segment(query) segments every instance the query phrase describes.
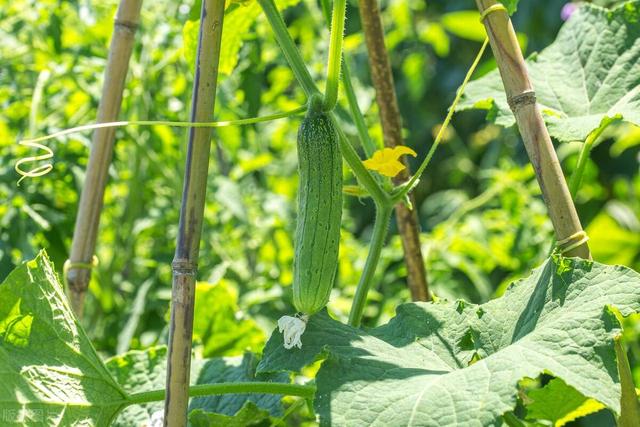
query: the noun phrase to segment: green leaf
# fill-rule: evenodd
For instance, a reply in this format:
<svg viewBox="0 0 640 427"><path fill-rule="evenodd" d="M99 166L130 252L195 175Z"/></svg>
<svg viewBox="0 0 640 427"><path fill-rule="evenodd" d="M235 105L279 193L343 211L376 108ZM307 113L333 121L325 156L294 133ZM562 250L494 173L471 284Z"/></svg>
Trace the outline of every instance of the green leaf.
<svg viewBox="0 0 640 427"><path fill-rule="evenodd" d="M576 419L596 412L604 408L602 404L593 399L588 399L572 387L568 386L563 380L557 378L550 381L545 387L529 392L527 396L533 401L527 405L527 419L549 420L553 423L554 427L562 427L567 423Z"/></svg>
<svg viewBox="0 0 640 427"><path fill-rule="evenodd" d="M242 407L235 415L231 416L207 412L200 409L191 411L189 415L189 420L192 427L243 427L254 426L262 423L270 418L269 412L261 409L252 402L248 401Z"/></svg>
<svg viewBox="0 0 640 427"><path fill-rule="evenodd" d="M69 307L62 287L46 254L42 251L35 259L17 267L0 286L0 402L0 418L2 426L75 426L86 425L107 426L125 402L126 394L111 376L97 354Z"/></svg>
<svg viewBox="0 0 640 427"><path fill-rule="evenodd" d="M640 1L634 0L613 10L609 10L587 4L582 5L561 29L555 41L541 52L527 59L528 71L550 135L562 141L584 140L590 132L598 128L603 118L621 115L625 121L640 125L640 6ZM490 110L489 117L501 126L511 126L516 122L507 102L499 72L496 70L469 84L459 106L460 110L475 108Z"/></svg>
<svg viewBox="0 0 640 427"><path fill-rule="evenodd" d="M326 357L316 377L317 389L315 404L323 425L373 426L396 425L496 425L504 413L513 409L516 403L518 382L525 377L534 378L541 373L548 373L562 379L585 396L600 401L617 414L620 410L620 383L617 372L613 338L619 331L619 326L608 306L614 306L625 316L640 309L640 275L627 268L565 258L561 275L551 258L527 278L514 283L502 297L482 305L454 302L404 304L398 307L396 316L388 324L367 332L337 322L323 312L312 317L303 336L301 349L285 350L282 345L282 336L275 331L267 345L258 371L299 370L319 357Z"/></svg>
<svg viewBox="0 0 640 427"><path fill-rule="evenodd" d="M141 351L134 350L108 359L105 363L110 372L127 393L132 393L163 389L166 381L166 361L167 347L154 347ZM151 417L154 413L163 411L163 402L153 402L141 405L132 405L125 408L117 417L112 426L121 427L150 424ZM194 360L192 363L191 374L193 384L202 364Z"/></svg>
<svg viewBox="0 0 640 427"><path fill-rule="evenodd" d="M196 286L196 292L193 337L203 344L202 356L206 357L229 356L242 354L247 350L256 351L262 348L265 340L264 333L252 319L239 316L239 308L237 304L238 294L228 281L222 280L215 284L200 282Z"/></svg>

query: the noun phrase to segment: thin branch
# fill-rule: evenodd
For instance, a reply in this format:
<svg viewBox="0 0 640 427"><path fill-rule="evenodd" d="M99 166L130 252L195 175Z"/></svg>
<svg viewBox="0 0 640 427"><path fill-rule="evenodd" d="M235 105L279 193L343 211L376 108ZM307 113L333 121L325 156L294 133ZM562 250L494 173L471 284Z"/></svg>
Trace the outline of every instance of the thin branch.
<svg viewBox="0 0 640 427"><path fill-rule="evenodd" d="M384 40L384 32L377 0L359 0L359 9L368 51L373 85L376 91L376 101L378 106L383 133L385 146L394 147L403 144L401 119L392 76L390 63ZM426 274L420 243L420 229L416 210L408 208L404 203L398 203L395 208L398 227L403 246L408 273L407 279L413 301L425 301L430 299ZM402 159L406 167L394 180L396 185L400 185L408 180L410 173L408 161L406 157ZM412 193L409 194L411 204L415 205Z"/></svg>

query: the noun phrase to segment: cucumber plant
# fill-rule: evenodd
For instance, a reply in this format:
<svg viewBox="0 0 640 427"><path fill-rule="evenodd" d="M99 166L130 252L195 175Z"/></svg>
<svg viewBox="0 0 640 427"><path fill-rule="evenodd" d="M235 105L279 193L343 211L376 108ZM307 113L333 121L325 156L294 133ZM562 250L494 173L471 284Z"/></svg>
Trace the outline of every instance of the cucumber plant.
<svg viewBox="0 0 640 427"><path fill-rule="evenodd" d="M640 425L637 401L621 337L621 318L640 311L640 275L629 268L564 257L558 250L528 276L512 284L501 298L479 305L460 300L401 304L390 322L367 331L359 326L387 234L393 205L405 202L432 159L460 100L462 109L489 106L498 125L514 124L496 72L467 85L486 47L486 40L460 87L430 151L408 183L394 187L390 180L399 156L409 150L375 151L356 102L350 102L347 114L337 111L346 1L334 0L325 94L318 89L273 0L257 0L307 100L306 106L266 117L223 123L177 123L189 127L213 127L253 123L305 113L298 135L299 194L293 265L293 305L300 315L282 317L259 358L251 354L239 359L194 359L190 386L189 421L194 426L282 423L281 394L310 400L321 425L349 426L460 425L527 425L540 410L540 401L560 401L570 395L577 404L552 418L554 423L607 407L621 425ZM131 352L103 363L70 307L48 257L43 253L17 268L0 286L0 374L9 385L0 389L0 416L6 425L133 425L161 421L168 359L164 346ZM640 101L638 76L640 1L634 0L612 10L586 5L574 13L555 44L528 62L552 136L586 140L572 188L576 193L591 146L614 119L638 123ZM373 199L376 215L369 251L353 301L348 324L337 321L325 310L337 271L343 194L343 158L359 183L350 192ZM584 67L586 101L592 102L603 86L617 96L585 110L574 100L575 91L558 92L558 87L576 82L556 81L548 92L541 79L563 71L557 56L576 48L578 61L596 46L604 51L613 47L622 64L606 62L609 69ZM539 403L526 401L527 384L545 373L556 378L533 393ZM370 159L363 162L344 130L351 120L356 124L357 140ZM158 125L176 122L132 121L91 126ZM347 100L357 99L344 67L343 86ZM503 1L509 12L516 11L517 0ZM596 43L588 37L612 38L612 43ZM320 361L318 372L308 368ZM575 37L584 37L573 47Z"/></svg>

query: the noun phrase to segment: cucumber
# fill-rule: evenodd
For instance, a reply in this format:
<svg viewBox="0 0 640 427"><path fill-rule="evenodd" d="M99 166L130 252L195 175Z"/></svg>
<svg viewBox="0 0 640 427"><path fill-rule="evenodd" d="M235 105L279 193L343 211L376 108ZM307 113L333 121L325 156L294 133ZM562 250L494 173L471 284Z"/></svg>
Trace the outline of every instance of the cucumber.
<svg viewBox="0 0 640 427"><path fill-rule="evenodd" d="M308 111L299 128L297 142L299 181L298 204L298 215L294 243L295 252L294 257L293 302L297 310L307 315L314 314L323 308L328 302L337 271L342 207L342 160L336 131L330 117L321 110L321 102L312 102Z"/></svg>

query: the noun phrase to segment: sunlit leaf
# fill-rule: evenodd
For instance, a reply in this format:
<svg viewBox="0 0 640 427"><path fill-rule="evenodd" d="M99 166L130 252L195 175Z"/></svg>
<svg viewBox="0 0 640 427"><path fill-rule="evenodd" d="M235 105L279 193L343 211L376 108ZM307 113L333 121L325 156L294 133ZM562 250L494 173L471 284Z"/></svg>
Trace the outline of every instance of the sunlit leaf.
<svg viewBox="0 0 640 427"><path fill-rule="evenodd" d="M125 393L111 376L99 357L68 305L63 289L45 253L41 252L35 260L23 264L14 270L0 286L0 401L0 418L3 426L72 426L89 425L107 426L125 401Z"/></svg>
<svg viewBox="0 0 640 427"><path fill-rule="evenodd" d="M537 98L551 136L563 141L584 140L588 134L599 126L603 118L621 115L625 121L640 125L640 38L640 2L636 0L610 11L587 3L580 7L562 28L555 42L538 54L531 56L527 61L528 69ZM513 126L515 120L506 100L501 79L497 70L468 85L459 107L461 110L473 108L489 109L491 119L503 126Z"/></svg>
<svg viewBox="0 0 640 427"><path fill-rule="evenodd" d="M545 371L561 379L584 395L603 403L615 413L620 412L620 383L617 372L613 338L620 331L617 320L607 307L614 306L626 315L640 310L640 275L628 269L575 259L562 259L561 269L551 258L527 278L514 283L504 296L482 305L454 302L404 304L398 307L397 316L385 325L366 332L335 321L324 312L312 317L302 338L302 349L284 350L281 335L276 330L268 342L259 369L263 371L298 370L314 361L320 355L326 358L316 377L317 390L315 406L323 424L359 426L383 426L391 424L455 426L468 424L486 426L498 424L503 413L512 410L516 403L518 382L525 377L534 378Z"/></svg>
<svg viewBox="0 0 640 427"><path fill-rule="evenodd" d="M545 387L529 392L526 396L533 401L527 405L527 419L550 420L555 427L561 427L571 421L598 411L604 409L604 405L593 399L589 399L585 397L580 393L560 379L557 378L550 381Z"/></svg>
<svg viewBox="0 0 640 427"><path fill-rule="evenodd" d="M247 350L259 351L265 340L265 335L253 320L240 315L237 303L238 293L227 281L223 280L215 284L200 282L196 284L196 293L193 337L202 343L203 347L202 351L204 357L211 357L242 354Z"/></svg>

